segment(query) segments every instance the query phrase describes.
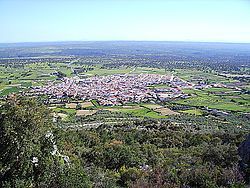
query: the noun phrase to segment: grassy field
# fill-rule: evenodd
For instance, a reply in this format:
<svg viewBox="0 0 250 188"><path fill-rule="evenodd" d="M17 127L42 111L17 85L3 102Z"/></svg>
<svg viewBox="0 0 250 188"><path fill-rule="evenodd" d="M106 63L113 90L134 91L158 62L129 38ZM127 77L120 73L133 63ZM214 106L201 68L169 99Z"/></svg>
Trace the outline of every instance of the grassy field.
<svg viewBox="0 0 250 188"><path fill-rule="evenodd" d="M156 68L140 67L136 67L134 71L133 72L133 73L138 74L144 73L145 74L162 74L162 75L166 74L171 75L171 72L164 69Z"/></svg>
<svg viewBox="0 0 250 188"><path fill-rule="evenodd" d="M18 87L6 87L0 91L0 96L4 96L8 95L12 93L16 93L22 90Z"/></svg>
<svg viewBox="0 0 250 188"><path fill-rule="evenodd" d="M154 111L146 108L136 109L125 109L121 108L120 107L119 112L127 113L135 116L146 118L144 117L153 118L166 118L166 116L160 115L160 113Z"/></svg>
<svg viewBox="0 0 250 188"><path fill-rule="evenodd" d="M157 112L152 109L150 109L142 105L136 104L132 104L134 105L115 106L98 106L97 109L102 110L107 110L111 112L117 112L130 114L134 116L145 118L145 117L152 118L166 118L166 116L162 115L158 112Z"/></svg>
<svg viewBox="0 0 250 188"><path fill-rule="evenodd" d="M249 98L245 95L241 96L242 95L237 95L238 98L232 98L232 95L222 95L224 96L214 94L210 94L211 90L210 90L204 89L206 90L184 90L184 92L188 94L192 94L192 96L191 97L187 99L183 99L175 101L174 103L191 106L212 108L222 110L236 111L243 112L250 112L250 102ZM216 88L216 91L220 90L221 91L225 91L225 88Z"/></svg>
<svg viewBox="0 0 250 188"><path fill-rule="evenodd" d="M98 66L93 66L94 70L88 71L86 74L89 76L99 75L100 76L110 75L117 74L129 74L127 73L136 74L142 74L140 73L149 74L171 74L171 72L165 71L165 69L152 68L144 67L130 67L124 66L117 68L113 69L109 69L101 68L101 65L96 65Z"/></svg>
<svg viewBox="0 0 250 188"><path fill-rule="evenodd" d="M212 83L227 83L234 82L236 81L230 78L226 78L222 76L217 75L214 73L207 72L201 71L194 69L175 69L173 73L174 75L179 77L187 81L189 81L195 83L196 83L201 80L204 81L205 81L211 84Z"/></svg>
<svg viewBox="0 0 250 188"><path fill-rule="evenodd" d="M13 68L8 67L0 66L0 96L9 95L7 94L15 93L29 87L43 85L46 81L50 80L54 80L58 77L52 75L53 72L60 71L64 73L68 76L71 76L71 69L64 64L54 63L52 67L49 63L34 63L32 64L24 65L23 67ZM20 84L19 86L15 86L16 84Z"/></svg>
<svg viewBox="0 0 250 188"><path fill-rule="evenodd" d="M59 113L64 113L70 115L75 115L76 114L76 110L74 109L62 108L56 107L58 108L54 108L53 111Z"/></svg>
<svg viewBox="0 0 250 188"><path fill-rule="evenodd" d="M204 91L209 92L231 92L235 90L228 88L206 88L208 89L204 89Z"/></svg>
<svg viewBox="0 0 250 188"><path fill-rule="evenodd" d="M152 118L166 118L170 115L176 115L180 113L176 112L175 112L166 107L163 106L158 104L142 103L137 105L136 104L129 106L131 105L121 106L115 106L111 107L103 108L104 110L108 110L112 112L118 112L127 113L138 117L142 117L145 118L145 117Z"/></svg>
<svg viewBox="0 0 250 188"><path fill-rule="evenodd" d="M133 70L132 66L131 68L126 67L122 67L115 69L105 69L100 67L102 66L94 66L94 70L88 71L86 74L89 76L94 76L96 75L103 76L117 74L124 74L129 73Z"/></svg>
<svg viewBox="0 0 250 188"><path fill-rule="evenodd" d="M203 114L201 110L199 109L190 109L186 110L183 110L179 112L184 113L192 115L198 115L196 116L201 115Z"/></svg>

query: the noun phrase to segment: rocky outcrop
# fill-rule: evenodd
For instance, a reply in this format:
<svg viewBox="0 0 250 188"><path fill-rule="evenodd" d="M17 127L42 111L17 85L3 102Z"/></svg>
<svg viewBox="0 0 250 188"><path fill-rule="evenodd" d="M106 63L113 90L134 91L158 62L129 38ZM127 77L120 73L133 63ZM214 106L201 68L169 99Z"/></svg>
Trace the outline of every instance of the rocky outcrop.
<svg viewBox="0 0 250 188"><path fill-rule="evenodd" d="M240 169L247 184L249 184L250 182L250 134L249 134L246 140L241 143L238 149L239 156L241 157L241 161L239 163Z"/></svg>

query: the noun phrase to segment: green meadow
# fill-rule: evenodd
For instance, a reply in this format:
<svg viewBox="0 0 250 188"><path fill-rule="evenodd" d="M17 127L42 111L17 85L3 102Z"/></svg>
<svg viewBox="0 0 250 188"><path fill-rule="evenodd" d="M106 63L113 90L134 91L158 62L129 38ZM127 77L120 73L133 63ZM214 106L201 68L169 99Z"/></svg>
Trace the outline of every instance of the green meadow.
<svg viewBox="0 0 250 188"><path fill-rule="evenodd" d="M215 109L232 111L245 112L250 112L250 102L249 98L245 95L236 95L237 98L232 98L232 95L223 95L210 94L211 90L209 89L206 89L202 90L184 90L184 92L191 95L191 97L190 98L174 101L174 103L184 105L198 107L206 107ZM219 91L223 92L228 91L230 91L224 88L212 88L214 89L218 92Z"/></svg>

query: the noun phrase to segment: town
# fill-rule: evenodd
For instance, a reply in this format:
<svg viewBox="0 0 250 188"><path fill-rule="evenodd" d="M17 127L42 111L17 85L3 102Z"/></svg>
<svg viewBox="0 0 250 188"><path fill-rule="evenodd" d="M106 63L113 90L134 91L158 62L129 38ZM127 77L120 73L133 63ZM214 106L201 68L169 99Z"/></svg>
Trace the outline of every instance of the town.
<svg viewBox="0 0 250 188"><path fill-rule="evenodd" d="M183 88L190 88L194 86L194 84L189 83L179 78L172 75L144 74L115 74L117 75L101 76L97 76L81 79L78 76L69 78L67 77L62 78L60 83L50 82L45 86L33 88L27 95L41 95L45 94L54 98L60 99L66 97L79 98L83 100L90 100L94 99L98 100L99 104L104 106L121 105L127 103L135 102L137 103L142 102L146 102L154 100L159 100L163 101L172 98L182 97L183 98L188 96L180 91ZM153 89L148 86L160 85L158 84L164 84L167 86L162 89Z"/></svg>

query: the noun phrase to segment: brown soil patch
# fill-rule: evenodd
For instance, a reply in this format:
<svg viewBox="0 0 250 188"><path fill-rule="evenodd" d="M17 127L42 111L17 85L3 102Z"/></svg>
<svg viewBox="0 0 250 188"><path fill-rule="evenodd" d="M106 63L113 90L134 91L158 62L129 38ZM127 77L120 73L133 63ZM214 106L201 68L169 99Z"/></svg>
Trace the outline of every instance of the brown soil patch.
<svg viewBox="0 0 250 188"><path fill-rule="evenodd" d="M77 105L76 103L67 103L66 106L66 108L75 109Z"/></svg>
<svg viewBox="0 0 250 188"><path fill-rule="evenodd" d="M180 113L176 112L175 112L169 109L170 108L162 107L164 108L160 108L153 110L160 113L162 114L160 115L177 115Z"/></svg>
<svg viewBox="0 0 250 188"><path fill-rule="evenodd" d="M76 112L76 116L83 116L92 115L96 113L98 111L96 110L77 110Z"/></svg>

